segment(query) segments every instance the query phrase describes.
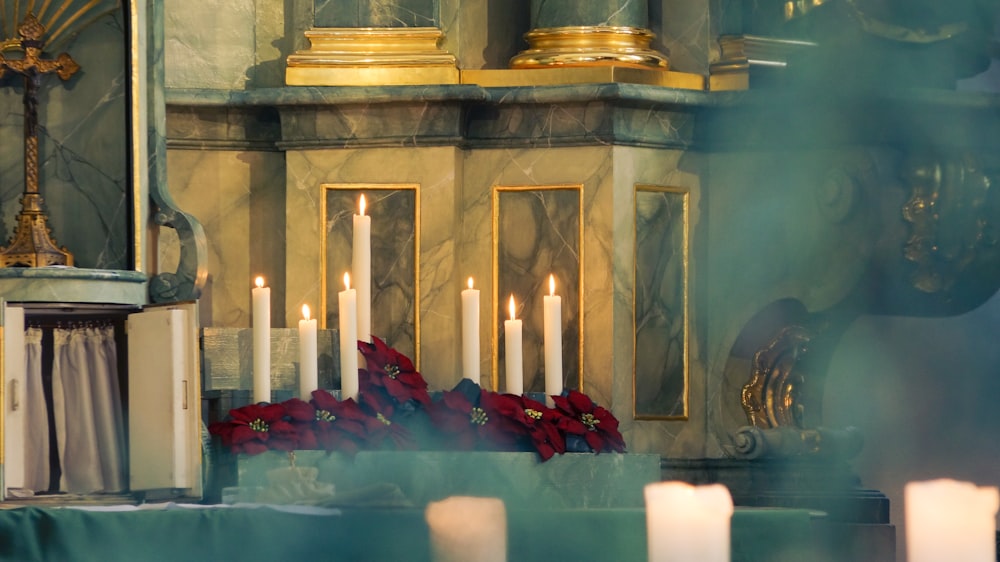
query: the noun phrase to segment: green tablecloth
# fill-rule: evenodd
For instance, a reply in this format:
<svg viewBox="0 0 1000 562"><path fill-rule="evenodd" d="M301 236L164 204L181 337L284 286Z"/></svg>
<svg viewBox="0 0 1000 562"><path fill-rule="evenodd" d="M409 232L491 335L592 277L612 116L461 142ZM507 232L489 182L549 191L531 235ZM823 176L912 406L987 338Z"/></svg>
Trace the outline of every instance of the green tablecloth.
<svg viewBox="0 0 1000 562"><path fill-rule="evenodd" d="M26 507L0 511L0 561L114 562L197 561L281 562L290 561L421 561L429 559L428 532L421 509L345 510L339 515L306 515L285 513L266 508L183 509L100 512L60 508ZM522 562L563 560L611 562L646 561L645 515L642 509L596 509L592 510L509 511L508 560ZM814 559L810 514L801 510L761 510L737 509L732 522L732 561L789 562Z"/></svg>

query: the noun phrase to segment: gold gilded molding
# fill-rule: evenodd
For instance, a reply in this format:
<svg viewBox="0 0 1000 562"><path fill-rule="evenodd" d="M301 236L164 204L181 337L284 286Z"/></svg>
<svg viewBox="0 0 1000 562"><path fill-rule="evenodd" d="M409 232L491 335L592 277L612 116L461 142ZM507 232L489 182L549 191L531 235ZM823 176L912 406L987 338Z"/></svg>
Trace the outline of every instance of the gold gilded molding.
<svg viewBox="0 0 1000 562"><path fill-rule="evenodd" d="M460 70L461 83L490 87L544 86L556 85L606 83L624 83L648 85L693 90L705 90L706 80L702 75L652 68L640 68L610 64L610 65L579 67L545 67L517 69Z"/></svg>
<svg viewBox="0 0 1000 562"><path fill-rule="evenodd" d="M327 191L375 192L382 191L412 191L414 195L414 234L413 238L414 264L413 295L414 352L413 361L416 368L420 369L420 343L421 339L420 320L420 249L421 219L420 188L419 184L379 184L357 183L320 184L320 187L320 281L320 307L319 326L325 330L328 310L328 281L327 277L328 259L327 222L329 218L327 210ZM356 209L348 209L347 212L353 215ZM373 209L370 203L368 208Z"/></svg>
<svg viewBox="0 0 1000 562"><path fill-rule="evenodd" d="M754 427L763 428L791 427L804 429L805 409L804 400L807 377L800 365L807 352L815 334L809 329L800 325L792 325L781 329L773 339L753 354L751 379L742 387L741 402L748 419Z"/></svg>
<svg viewBox="0 0 1000 562"><path fill-rule="evenodd" d="M518 193L548 191L576 191L578 195L578 237L579 242L578 255L577 286L578 298L576 304L579 316L578 335L578 357L577 390L584 392L584 316L583 299L585 283L584 238L584 229L583 184L555 184L553 185L501 186L495 185L492 189L491 229L491 271L491 290L493 302L491 313L491 343L493 351L491 359L491 384L494 391L499 391L499 336L500 310L507 310L507 300L499 295L499 279L500 227L499 220L500 198L502 193Z"/></svg>
<svg viewBox="0 0 1000 562"><path fill-rule="evenodd" d="M634 419L649 420L676 420L681 421L689 419L690 371L690 300L689 296L690 280L690 192L688 188L642 184L635 184L633 194L633 261L632 314L632 377L633 415ZM683 387L681 398L683 411L679 414L671 414L659 412L639 412L639 404L638 379L640 375L638 367L638 339L640 327L638 315L639 271L640 267L639 246L640 204L639 197L640 193L648 193L680 196L682 212L680 259L681 259L681 295L682 331L681 374ZM655 373L659 376L670 373Z"/></svg>
<svg viewBox="0 0 1000 562"><path fill-rule="evenodd" d="M900 174L905 187L909 188L910 196L902 208L902 217L910 226L909 236L903 247L903 258L917 265L910 278L911 284L921 292L936 293L949 290L965 270L979 259L981 253L998 242L996 234L990 235L995 229L997 219L989 203L989 194L992 181L984 172L978 159L970 155L944 156L917 154L909 157L902 166Z"/></svg>
<svg viewBox="0 0 1000 562"><path fill-rule="evenodd" d="M444 34L435 27L395 28L318 28L304 32L311 48L288 56L286 60L286 85L349 85L353 86L378 85L459 84L459 73L455 56L439 47Z"/></svg>
<svg viewBox="0 0 1000 562"><path fill-rule="evenodd" d="M748 89L750 85L751 67L766 68L785 68L790 55L803 50L817 47L816 43L807 41L771 38L751 35L723 35L718 38L719 52L719 59L710 65L709 89L713 91L736 90Z"/></svg>
<svg viewBox="0 0 1000 562"><path fill-rule="evenodd" d="M557 66L579 66L583 67L617 65L626 67L668 69L668 58L649 47L654 35L648 30L631 27L597 26L569 26L562 27L533 29L524 35L529 48L510 59L509 68L543 68Z"/></svg>

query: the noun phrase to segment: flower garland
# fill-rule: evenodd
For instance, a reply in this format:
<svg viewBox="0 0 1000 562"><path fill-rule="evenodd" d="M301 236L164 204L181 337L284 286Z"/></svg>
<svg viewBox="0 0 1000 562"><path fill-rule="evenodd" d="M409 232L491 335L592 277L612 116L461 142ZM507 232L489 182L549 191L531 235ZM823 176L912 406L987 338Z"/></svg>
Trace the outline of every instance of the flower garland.
<svg viewBox="0 0 1000 562"><path fill-rule="evenodd" d="M527 397L490 391L465 378L453 389L430 395L427 384L410 359L374 336L372 343L358 341L358 347L366 361L366 369L359 369L359 399L339 400L326 390L314 390L309 401L293 398L277 404L252 404L231 410L226 421L212 423L209 428L232 453L254 455L269 450L322 450L355 453L361 450L437 450L536 451L542 461L567 452L625 452L626 446L613 415L581 392L570 390L553 398L554 408Z"/></svg>

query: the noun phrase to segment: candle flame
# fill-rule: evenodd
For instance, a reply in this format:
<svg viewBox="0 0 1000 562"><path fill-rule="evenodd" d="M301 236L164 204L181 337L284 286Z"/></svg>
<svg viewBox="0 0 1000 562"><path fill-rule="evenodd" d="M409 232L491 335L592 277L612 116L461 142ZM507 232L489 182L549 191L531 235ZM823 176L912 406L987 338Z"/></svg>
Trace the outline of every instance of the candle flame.
<svg viewBox="0 0 1000 562"><path fill-rule="evenodd" d="M255 286L258 288L263 288L264 286L264 278L261 276L257 276L255 280Z"/></svg>
<svg viewBox="0 0 1000 562"><path fill-rule="evenodd" d="M509 302L509 308L510 320L515 320L515 304L513 295L511 294Z"/></svg>
<svg viewBox="0 0 1000 562"><path fill-rule="evenodd" d="M345 290L349 290L350 288L350 277L349 272L345 272L344 276L344 280Z"/></svg>
<svg viewBox="0 0 1000 562"><path fill-rule="evenodd" d="M550 296L554 296L555 284L554 275L550 274L549 282Z"/></svg>
<svg viewBox="0 0 1000 562"><path fill-rule="evenodd" d="M470 276L468 279L468 287L469 289L473 289L473 278Z"/></svg>
<svg viewBox="0 0 1000 562"><path fill-rule="evenodd" d="M366 201L364 196L363 193L360 197L359 205L360 211L360 215L363 216L365 215L366 207Z"/></svg>
<svg viewBox="0 0 1000 562"><path fill-rule="evenodd" d="M302 309L302 313L304 321L305 320L310 320L310 309L308 305L309 304L303 304Z"/></svg>

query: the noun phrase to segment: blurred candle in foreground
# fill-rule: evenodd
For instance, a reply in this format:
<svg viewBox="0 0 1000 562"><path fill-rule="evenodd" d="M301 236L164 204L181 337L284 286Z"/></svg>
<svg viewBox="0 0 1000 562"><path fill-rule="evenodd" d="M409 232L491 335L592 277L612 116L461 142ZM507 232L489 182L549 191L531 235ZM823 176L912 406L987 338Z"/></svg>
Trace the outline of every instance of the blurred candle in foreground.
<svg viewBox="0 0 1000 562"><path fill-rule="evenodd" d="M543 316L544 324L544 347L545 389L548 404L551 408L553 404L550 397L562 394L563 389L561 297L555 294L555 282L554 275L550 275L549 282L549 295L543 297L544 312Z"/></svg>
<svg viewBox="0 0 1000 562"><path fill-rule="evenodd" d="M1000 506L1000 495L997 487L978 487L972 483L946 479L937 479L928 481L910 482L904 486L904 502L907 561L912 562L938 562L950 560L966 562L996 562L996 515Z"/></svg>
<svg viewBox="0 0 1000 562"><path fill-rule="evenodd" d="M270 357L270 288L266 287L262 276L258 276L255 280L255 286L252 290L252 329L253 351L253 387L252 394L254 403L271 402Z"/></svg>
<svg viewBox="0 0 1000 562"><path fill-rule="evenodd" d="M345 290L338 293L339 305L339 322L341 382L341 400L352 398L357 401L359 386L358 376L357 297L356 291L350 287L350 274L345 272L344 279Z"/></svg>
<svg viewBox="0 0 1000 562"><path fill-rule="evenodd" d="M433 562L505 562L507 558L507 528L504 502L499 498L452 496L440 501L430 502L425 509L425 518L429 528L432 557Z"/></svg>
<svg viewBox="0 0 1000 562"><path fill-rule="evenodd" d="M461 292L462 316L462 355L463 377L478 383L480 382L480 338L479 326L480 318L480 291L473 288L473 277L468 277L468 288Z"/></svg>
<svg viewBox="0 0 1000 562"><path fill-rule="evenodd" d="M718 484L695 486L682 482L658 482L645 485L644 491L646 514L648 554L648 562L730 562L730 526L734 508L730 492L725 486Z"/></svg>
<svg viewBox="0 0 1000 562"><path fill-rule="evenodd" d="M505 363L506 385L505 392L509 394L523 395L523 364L522 341L522 321L515 318L516 305L512 294L509 301L509 309L510 319L504 322L505 334Z"/></svg>
<svg viewBox="0 0 1000 562"><path fill-rule="evenodd" d="M318 388L317 324L317 319L310 319L310 310L308 305L304 304L302 308L303 319L299 320L298 326L300 371L299 375L300 393L300 398L306 401L310 400L312 392Z"/></svg>

